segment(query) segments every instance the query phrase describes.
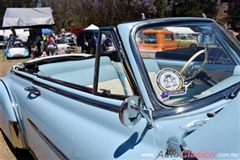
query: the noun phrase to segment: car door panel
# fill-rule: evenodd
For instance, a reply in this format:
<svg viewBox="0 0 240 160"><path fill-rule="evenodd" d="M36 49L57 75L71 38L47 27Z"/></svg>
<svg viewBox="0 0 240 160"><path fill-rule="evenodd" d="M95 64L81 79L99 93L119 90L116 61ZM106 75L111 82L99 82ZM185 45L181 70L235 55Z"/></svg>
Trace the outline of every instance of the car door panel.
<svg viewBox="0 0 240 160"><path fill-rule="evenodd" d="M106 98L96 96L46 81L35 77L33 83L30 81L23 81L13 88L14 93L19 94L19 104L22 108L21 112L26 130L26 135L28 144L30 147L40 159L53 159L57 158L70 159L95 159L100 157L107 158L141 157L141 152L155 153L157 149L153 149L155 145L153 134L153 130L148 130L139 144L135 145L140 136L143 132L147 122L144 119L136 126L132 128L126 128L119 122L118 113L103 109L105 107L116 106L120 107L122 101L118 100L109 100ZM28 91L24 91L24 88L28 87L32 86L38 89L41 94L38 96L34 95ZM129 150L125 151L120 147L125 144L129 145L129 149L134 148L134 152ZM143 150L142 146L149 145L149 148ZM39 148L43 148L44 152L38 152ZM17 76L15 80L22 81ZM92 157L87 157L87 155L91 155ZM68 130L65 129L67 125ZM90 148L86 146L92 146ZM45 87L49 85L50 87Z"/></svg>

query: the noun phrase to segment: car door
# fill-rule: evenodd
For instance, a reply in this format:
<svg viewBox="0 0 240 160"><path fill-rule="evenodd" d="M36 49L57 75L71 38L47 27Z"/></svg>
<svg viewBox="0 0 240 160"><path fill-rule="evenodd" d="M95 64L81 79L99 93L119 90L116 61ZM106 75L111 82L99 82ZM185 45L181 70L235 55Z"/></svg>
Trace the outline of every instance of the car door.
<svg viewBox="0 0 240 160"><path fill-rule="evenodd" d="M100 60L100 69L98 78L94 86L94 69L89 70L88 74L93 76L91 81L93 85L82 86L81 84L71 84L69 85L62 80L56 78L42 77L16 71L19 75L13 80L19 82L13 89L14 93L18 96L18 102L21 109L19 111L21 115L22 119L26 142L39 159L112 159L117 158L122 159L145 158L152 158L156 156L159 151L155 145L154 130L147 127L144 119L140 121L137 125L131 128L124 127L120 122L118 113L125 98L136 94L130 86L130 82L126 77L125 72L118 72L117 70L123 71L124 69L120 62L116 62L108 56L103 56ZM96 87L97 93L90 92ZM68 75L69 76L75 76L76 79L78 74ZM82 80L88 77L82 75ZM84 69L79 69L79 74ZM122 88L118 87L122 84Z"/></svg>

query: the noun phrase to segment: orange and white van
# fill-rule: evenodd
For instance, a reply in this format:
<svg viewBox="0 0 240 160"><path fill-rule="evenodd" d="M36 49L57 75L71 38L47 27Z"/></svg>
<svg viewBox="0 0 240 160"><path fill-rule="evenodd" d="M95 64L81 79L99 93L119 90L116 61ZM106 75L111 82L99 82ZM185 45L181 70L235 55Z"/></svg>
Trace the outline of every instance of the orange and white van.
<svg viewBox="0 0 240 160"><path fill-rule="evenodd" d="M149 57L149 53L151 58L152 57L155 56L156 51L159 51L176 49L178 48L176 40L173 32L165 29L149 29L143 31L140 37L137 37L137 44L139 49L142 54L142 56L144 55ZM148 55L145 55L146 54Z"/></svg>

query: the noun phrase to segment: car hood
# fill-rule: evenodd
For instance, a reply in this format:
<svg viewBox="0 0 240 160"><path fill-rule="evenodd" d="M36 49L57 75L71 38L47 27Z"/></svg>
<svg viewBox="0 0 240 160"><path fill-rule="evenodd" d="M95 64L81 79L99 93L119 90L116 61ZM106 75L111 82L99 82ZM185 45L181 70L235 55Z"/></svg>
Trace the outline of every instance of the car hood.
<svg viewBox="0 0 240 160"><path fill-rule="evenodd" d="M239 153L240 155L240 136L239 138L240 133L239 128L240 124L239 120L240 112L239 103L240 105L240 95L237 96L237 97L232 100L229 104L216 115L213 119L209 121L203 126L188 136L184 138L184 142L185 142L192 152L196 153L209 152L213 152L215 155L215 157L224 158L223 155L224 153L225 158L228 158L231 156L230 158L234 158L234 154L236 159ZM201 157L197 160L206 159L205 157ZM227 153L227 157L226 156Z"/></svg>

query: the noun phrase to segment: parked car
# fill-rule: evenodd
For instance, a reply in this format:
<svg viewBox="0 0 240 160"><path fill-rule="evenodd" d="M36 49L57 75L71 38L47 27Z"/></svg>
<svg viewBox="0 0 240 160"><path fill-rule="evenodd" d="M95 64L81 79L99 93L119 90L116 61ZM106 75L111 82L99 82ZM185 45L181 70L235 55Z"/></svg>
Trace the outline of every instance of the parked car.
<svg viewBox="0 0 240 160"><path fill-rule="evenodd" d="M56 45L57 43L58 51L58 52L69 53L71 52L71 46L62 39L55 39Z"/></svg>
<svg viewBox="0 0 240 160"><path fill-rule="evenodd" d="M12 44L8 44L6 50L5 48L5 52L4 53L7 58L18 58L29 57L30 55L27 48L24 44L22 40L18 39L17 39L12 42L7 42Z"/></svg>
<svg viewBox="0 0 240 160"><path fill-rule="evenodd" d="M81 51L84 53L95 54L96 48L96 44L98 37L98 31L100 30L94 29L93 30L87 29L89 30L83 30L79 32L77 39L77 46L81 47Z"/></svg>
<svg viewBox="0 0 240 160"><path fill-rule="evenodd" d="M155 57L155 53L156 51L169 50L175 49L178 47L177 44L174 34L172 31L164 29L160 29L156 28L158 29L149 29L138 33L136 39L138 47L142 54L143 57L143 55L146 57Z"/></svg>
<svg viewBox="0 0 240 160"><path fill-rule="evenodd" d="M76 45L76 38L77 38L75 34L70 32L66 32L65 29L60 30L62 31L61 38L62 36L62 39L66 42L64 43L68 43L66 44L73 46L71 45Z"/></svg>
<svg viewBox="0 0 240 160"><path fill-rule="evenodd" d="M198 43L196 39L192 39L194 38L189 35L183 35L185 34L176 36L176 41L178 46L181 47L197 47Z"/></svg>
<svg viewBox="0 0 240 160"><path fill-rule="evenodd" d="M0 49L5 49L6 48L6 44L7 42L4 36L2 35L0 35Z"/></svg>
<svg viewBox="0 0 240 160"><path fill-rule="evenodd" d="M45 160L56 159L147 159L201 160L207 158L218 159L239 158L239 145L240 97L239 93L240 87L240 50L239 43L226 30L224 26L212 19L189 17L153 19L122 23L116 26L99 27L99 36L107 32L111 37L115 50L101 52L98 47L95 55L85 54L67 54L38 58L14 65L0 81L1 94L0 99L0 128L15 148L25 148L30 150L36 158ZM164 28L168 26L194 26L206 28L199 33L198 42L202 46L164 50L156 50L154 57L146 57L142 55L136 41L136 35L141 34L144 30ZM100 39L96 46L101 46Z"/></svg>

